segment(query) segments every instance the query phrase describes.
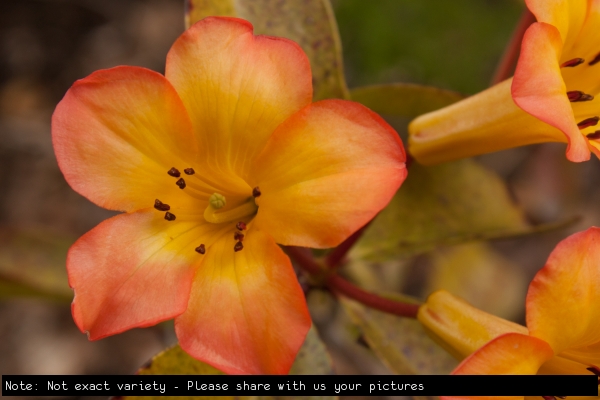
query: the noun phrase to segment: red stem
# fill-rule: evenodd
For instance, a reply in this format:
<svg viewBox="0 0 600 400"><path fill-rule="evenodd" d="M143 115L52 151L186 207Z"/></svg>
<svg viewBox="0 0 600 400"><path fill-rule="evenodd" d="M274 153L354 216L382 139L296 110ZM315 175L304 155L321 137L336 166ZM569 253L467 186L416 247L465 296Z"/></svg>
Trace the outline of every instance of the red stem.
<svg viewBox="0 0 600 400"><path fill-rule="evenodd" d="M358 240L362 235L370 223L369 222L349 237L326 256L324 261L326 266L329 268L333 268L339 266L342 261L347 253Z"/></svg>
<svg viewBox="0 0 600 400"><path fill-rule="evenodd" d="M518 24L514 31L510 40L506 47L492 79L491 85L494 85L507 79L513 75L514 71L520 52L521 43L525 32L530 25L536 21L535 17L526 7L521 16Z"/></svg>
<svg viewBox="0 0 600 400"><path fill-rule="evenodd" d="M325 278L324 283L331 291L337 294L346 296L374 309L399 316L411 318L416 318L419 309L419 305L402 302L388 299L365 291L336 274L331 269L327 270L318 264L307 249L295 247L286 247L285 249L289 256L293 258L297 263L301 267L313 276Z"/></svg>

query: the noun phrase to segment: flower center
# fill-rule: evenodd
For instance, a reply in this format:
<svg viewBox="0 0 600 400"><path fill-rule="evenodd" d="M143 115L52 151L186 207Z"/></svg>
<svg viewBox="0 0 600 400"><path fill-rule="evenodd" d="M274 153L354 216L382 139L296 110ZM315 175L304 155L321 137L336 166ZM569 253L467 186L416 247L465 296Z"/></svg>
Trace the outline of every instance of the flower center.
<svg viewBox="0 0 600 400"><path fill-rule="evenodd" d="M233 249L236 253L244 248L243 241L245 236L242 232L247 229L246 223L254 217L259 209L254 199L261 195L260 189L256 186L252 191L252 196L250 196L243 202L227 209L227 200L225 196L216 192L209 196L208 201L208 205L204 211L202 216L206 222L214 224L231 224L234 232L233 237L236 243ZM207 186L201 187L193 182L186 182L181 173L177 168L173 167L166 173L170 176L177 179L175 183L180 189L190 190L191 195L198 198L205 198L206 194ZM165 212L164 219L167 221L175 221L177 216L169 211L174 211L169 204L163 203L160 199L155 199L154 208L159 211ZM205 244L203 243L194 249L199 254L204 255L212 243ZM187 212L183 211L183 218L189 217L198 218L200 214L193 212ZM185 168L183 171L186 175L191 176L195 174L194 168ZM174 210L179 216L180 209ZM213 189L217 189L216 185Z"/></svg>

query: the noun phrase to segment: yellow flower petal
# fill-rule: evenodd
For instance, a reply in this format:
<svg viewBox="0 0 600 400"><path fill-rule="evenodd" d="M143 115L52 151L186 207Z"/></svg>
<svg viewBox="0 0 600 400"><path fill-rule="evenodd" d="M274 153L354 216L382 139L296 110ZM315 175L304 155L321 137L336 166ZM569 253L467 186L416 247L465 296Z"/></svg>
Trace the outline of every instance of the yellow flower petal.
<svg viewBox="0 0 600 400"><path fill-rule="evenodd" d="M178 92L189 113L200 148L198 161L206 161L221 178L225 179L235 175L245 178L253 160L277 126L292 114L310 103L312 99L312 84L309 60L297 44L287 39L253 35L251 24L243 20L232 18L210 18L198 22L189 29L174 43L167 57L166 76Z"/></svg>
<svg viewBox="0 0 600 400"><path fill-rule="evenodd" d="M283 374L288 372L311 324L304 297L289 259L267 234L251 226L243 242L243 250L234 253L233 233L221 237L208 250L204 261L196 273L187 310L175 320L175 328L182 348L191 355L229 374Z"/></svg>
<svg viewBox="0 0 600 400"><path fill-rule="evenodd" d="M583 232L577 233L560 242L551 254L546 265L536 275L530 285L527 297L527 322L531 335L542 339L549 343L556 353L580 362L600 359L600 229L593 227Z"/></svg>
<svg viewBox="0 0 600 400"><path fill-rule="evenodd" d="M416 118L409 124L409 146L410 152L418 162L424 165L431 165L477 155L530 144L546 142L566 142L566 137L561 131L528 114L513 103L511 95L512 80L508 80L452 105Z"/></svg>
<svg viewBox="0 0 600 400"><path fill-rule="evenodd" d="M255 222L258 226L272 234L277 243L319 248L335 246L373 218L390 200L406 176L405 157L402 144L397 134L382 118L358 103L339 100L325 100L309 106L289 119L275 132L258 158L251 176L254 187L258 186L263 194L255 200L259 206Z"/></svg>
<svg viewBox="0 0 600 400"><path fill-rule="evenodd" d="M472 306L463 300L454 296L447 291L441 290L435 292L429 296L425 304L419 308L418 319L438 343L454 356L459 359L463 359L473 353L491 340L503 334L513 332L524 334L528 333L527 328L484 312Z"/></svg>
<svg viewBox="0 0 600 400"><path fill-rule="evenodd" d="M194 159L197 147L186 111L174 89L161 74L138 67L117 67L111 69L98 71L75 83L57 106L52 118L53 143L59 165L67 181L75 190L100 206L114 210L131 211L151 207L156 197L167 203L182 206L193 204L193 198L181 195L181 191L167 171L175 165L189 166Z"/></svg>
<svg viewBox="0 0 600 400"><path fill-rule="evenodd" d="M462 375L535 375L542 364L553 357L553 352L549 345L544 341L531 336L518 333L506 333L492 340L480 349L464 360L453 372L453 374Z"/></svg>

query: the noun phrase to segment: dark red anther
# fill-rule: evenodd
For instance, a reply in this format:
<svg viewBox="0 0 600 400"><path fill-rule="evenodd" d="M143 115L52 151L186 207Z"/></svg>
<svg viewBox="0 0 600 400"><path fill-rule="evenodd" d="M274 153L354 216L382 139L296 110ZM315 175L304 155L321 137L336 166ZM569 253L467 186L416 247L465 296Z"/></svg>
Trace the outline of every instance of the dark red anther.
<svg viewBox="0 0 600 400"><path fill-rule="evenodd" d="M585 93L581 91L570 91L566 93L570 102L579 102L590 101L594 99L594 96Z"/></svg>
<svg viewBox="0 0 600 400"><path fill-rule="evenodd" d="M599 61L600 63L600 53L599 53L593 58L595 59L591 59L593 60L589 62L589 65L594 65L598 63Z"/></svg>
<svg viewBox="0 0 600 400"><path fill-rule="evenodd" d="M166 219L164 220L170 221L174 221L176 218L177 217L173 214L169 212L166 212L164 218Z"/></svg>
<svg viewBox="0 0 600 400"><path fill-rule="evenodd" d="M179 170L174 167L167 172L170 176L175 177L179 177L181 175Z"/></svg>
<svg viewBox="0 0 600 400"><path fill-rule="evenodd" d="M556 400L556 397L554 396L543 396L541 397L545 400Z"/></svg>
<svg viewBox="0 0 600 400"><path fill-rule="evenodd" d="M155 199L154 208L160 211L166 211L170 210L170 206L168 204L162 203L159 199Z"/></svg>
<svg viewBox="0 0 600 400"><path fill-rule="evenodd" d="M579 129L581 130L589 127L597 125L600 120L600 117L596 116L594 117L588 118L582 121L577 124Z"/></svg>
<svg viewBox="0 0 600 400"><path fill-rule="evenodd" d="M188 175L193 175L195 174L195 170L192 168L186 168L185 170L184 168L184 173Z"/></svg>
<svg viewBox="0 0 600 400"><path fill-rule="evenodd" d="M176 181L176 185L181 189L184 189L186 186L185 180L182 178L180 178L180 179Z"/></svg>
<svg viewBox="0 0 600 400"><path fill-rule="evenodd" d="M600 372L600 368L594 365L593 365L590 367L586 368L587 370L592 372L593 373L597 376L600 377ZM598 384L600 387L600 378L598 380Z"/></svg>
<svg viewBox="0 0 600 400"><path fill-rule="evenodd" d="M242 250L244 246L243 246L242 242L237 242L234 247L234 251L237 252L241 251Z"/></svg>
<svg viewBox="0 0 600 400"><path fill-rule="evenodd" d="M255 198L260 196L261 195L261 191L260 191L259 187L254 187L256 188L253 188L252 192L252 196L255 197Z"/></svg>
<svg viewBox="0 0 600 400"><path fill-rule="evenodd" d="M585 136L590 140L595 140L600 139L600 130L598 130L593 133L591 133Z"/></svg>
<svg viewBox="0 0 600 400"><path fill-rule="evenodd" d="M204 244L199 244L201 245L196 248L195 247L195 251L199 253L200 254L205 254L206 251L205 246Z"/></svg>
<svg viewBox="0 0 600 400"><path fill-rule="evenodd" d="M234 240L241 242L243 241L245 235L240 232L237 232L237 230L234 234Z"/></svg>
<svg viewBox="0 0 600 400"><path fill-rule="evenodd" d="M241 221L236 224L236 228L241 231L246 230L247 227L245 223Z"/></svg>
<svg viewBox="0 0 600 400"><path fill-rule="evenodd" d="M582 58L574 58L561 64L560 68L569 67L574 67L579 65L585 62L586 61Z"/></svg>

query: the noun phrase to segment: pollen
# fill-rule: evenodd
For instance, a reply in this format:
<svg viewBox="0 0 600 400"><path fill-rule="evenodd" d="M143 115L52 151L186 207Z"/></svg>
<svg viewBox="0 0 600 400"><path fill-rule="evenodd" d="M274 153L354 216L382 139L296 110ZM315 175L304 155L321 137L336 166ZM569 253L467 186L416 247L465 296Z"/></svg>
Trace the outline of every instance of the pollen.
<svg viewBox="0 0 600 400"><path fill-rule="evenodd" d="M186 187L186 183L184 179L182 178L180 178L180 179L176 181L176 185L181 189L184 189Z"/></svg>
<svg viewBox="0 0 600 400"><path fill-rule="evenodd" d="M587 94L581 91L570 91L566 93L570 102L579 102L590 101L594 99L594 95Z"/></svg>
<svg viewBox="0 0 600 400"><path fill-rule="evenodd" d="M253 188L252 192L252 196L255 198L259 197L261 195L261 191L260 191L259 187L254 187L256 188Z"/></svg>
<svg viewBox="0 0 600 400"><path fill-rule="evenodd" d="M237 232L237 230L234 234L234 240L241 242L242 242L245 236L245 235L240 232Z"/></svg>
<svg viewBox="0 0 600 400"><path fill-rule="evenodd" d="M167 172L169 176L175 177L180 177L180 171L174 167L173 167Z"/></svg>
<svg viewBox="0 0 600 400"><path fill-rule="evenodd" d="M225 206L226 204L226 197L218 193L214 193L210 196L209 200L209 204L215 209L219 209Z"/></svg>
<svg viewBox="0 0 600 400"><path fill-rule="evenodd" d="M245 223L241 221L236 224L236 229L240 230L241 231L246 230L247 227Z"/></svg>
<svg viewBox="0 0 600 400"><path fill-rule="evenodd" d="M205 246L204 244L200 244L200 246L196 247L195 250L197 252L200 254L205 254L206 251Z"/></svg>
<svg viewBox="0 0 600 400"><path fill-rule="evenodd" d="M192 168L186 168L185 170L184 168L184 173L188 175L193 175L195 174L195 170Z"/></svg>
<svg viewBox="0 0 600 400"><path fill-rule="evenodd" d="M586 61L582 58L574 58L561 64L560 68L569 67L575 67L585 62Z"/></svg>
<svg viewBox="0 0 600 400"><path fill-rule="evenodd" d="M242 243L243 242L237 242L234 247L234 251L237 252L241 251L244 247Z"/></svg>
<svg viewBox="0 0 600 400"><path fill-rule="evenodd" d="M578 123L577 125L580 130L593 126L597 125L600 120L600 117L596 116L594 117L588 118Z"/></svg>
<svg viewBox="0 0 600 400"><path fill-rule="evenodd" d="M173 214L169 212L166 212L164 218L165 220L170 221L174 221L176 218L177 217Z"/></svg>
<svg viewBox="0 0 600 400"><path fill-rule="evenodd" d="M154 207L156 210L163 211L168 211L170 210L170 206L168 204L162 203L159 199L155 199Z"/></svg>
<svg viewBox="0 0 600 400"><path fill-rule="evenodd" d="M594 58L593 60L588 63L591 66L597 64L599 61L600 63L600 53L598 53Z"/></svg>

